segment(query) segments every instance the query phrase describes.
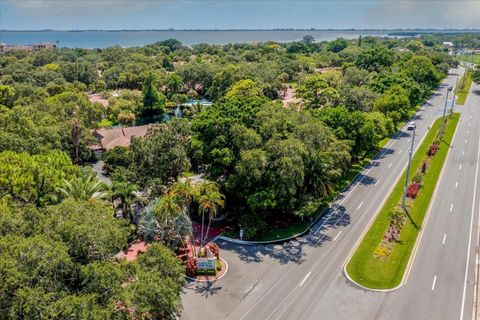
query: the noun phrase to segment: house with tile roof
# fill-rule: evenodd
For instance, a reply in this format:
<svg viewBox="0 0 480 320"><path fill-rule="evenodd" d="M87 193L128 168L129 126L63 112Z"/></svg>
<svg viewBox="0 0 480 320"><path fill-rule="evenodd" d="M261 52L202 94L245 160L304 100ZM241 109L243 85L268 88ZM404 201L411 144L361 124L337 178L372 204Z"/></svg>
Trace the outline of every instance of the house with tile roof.
<svg viewBox="0 0 480 320"><path fill-rule="evenodd" d="M90 145L88 149L95 151L103 151L113 149L114 147L121 146L126 147L130 145L131 139L133 137L144 137L147 133L149 129L152 125L150 124L148 125L137 126L129 127L123 127L107 129L97 129L93 130L93 134L97 139L97 143Z"/></svg>

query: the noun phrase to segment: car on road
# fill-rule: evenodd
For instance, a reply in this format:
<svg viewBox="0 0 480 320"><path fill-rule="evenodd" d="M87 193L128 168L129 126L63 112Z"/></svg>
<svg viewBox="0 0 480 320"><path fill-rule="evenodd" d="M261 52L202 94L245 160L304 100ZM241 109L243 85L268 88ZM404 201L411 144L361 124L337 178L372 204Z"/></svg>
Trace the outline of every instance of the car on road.
<svg viewBox="0 0 480 320"><path fill-rule="evenodd" d="M414 121L412 121L408 123L407 126L407 130L414 130L416 127L416 125Z"/></svg>

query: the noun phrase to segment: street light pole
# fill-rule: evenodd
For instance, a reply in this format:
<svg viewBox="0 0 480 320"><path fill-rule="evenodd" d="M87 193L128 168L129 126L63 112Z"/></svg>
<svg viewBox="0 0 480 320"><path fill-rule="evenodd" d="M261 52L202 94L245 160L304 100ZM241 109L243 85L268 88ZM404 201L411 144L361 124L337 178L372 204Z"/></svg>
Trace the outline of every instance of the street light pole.
<svg viewBox="0 0 480 320"><path fill-rule="evenodd" d="M416 127L414 127L412 135L411 147L409 151L409 153L407 169L405 181L404 191L402 201L402 206L405 210L406 206L406 196L407 192L409 175L411 163L412 156L413 152L415 137Z"/></svg>
<svg viewBox="0 0 480 320"><path fill-rule="evenodd" d="M444 106L442 120L441 132L443 133L445 121L446 110L448 101L449 92L449 88L447 86L447 92Z"/></svg>
<svg viewBox="0 0 480 320"><path fill-rule="evenodd" d="M454 89L452 91L452 96L453 94L451 108L451 114L453 111L456 95L455 94L456 88L457 90L458 81L458 77L457 75L456 82Z"/></svg>

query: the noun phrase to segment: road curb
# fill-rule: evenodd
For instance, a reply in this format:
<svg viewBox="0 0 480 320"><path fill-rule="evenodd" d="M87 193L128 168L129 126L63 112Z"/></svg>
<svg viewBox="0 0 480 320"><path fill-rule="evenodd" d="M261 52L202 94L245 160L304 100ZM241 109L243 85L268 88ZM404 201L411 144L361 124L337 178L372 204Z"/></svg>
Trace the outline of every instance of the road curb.
<svg viewBox="0 0 480 320"><path fill-rule="evenodd" d="M335 198L328 207L324 209L320 215L303 231L290 237L279 239L267 241L250 241L235 239L228 237L220 235L214 239L220 239L230 243L242 245L248 245L252 246L255 245L259 245L276 244L286 242L295 239L304 235L308 233L311 229L324 215L329 209L332 209L331 204L338 200L338 197L354 184L354 183L363 171L375 161L379 155L382 155L379 150L372 159L360 170L351 181ZM387 144L399 135L402 130L398 130L389 140ZM381 149L385 148L386 144ZM413 117L409 118L412 119Z"/></svg>
<svg viewBox="0 0 480 320"><path fill-rule="evenodd" d="M324 209L318 217L314 219L310 225L303 231L292 236L286 238L278 239L267 241L249 241L236 239L220 235L214 239L220 239L227 242L239 245L245 245L250 246L259 245L278 244L290 241L302 236L308 233L311 229L324 215L331 208L330 205ZM388 142L380 149L370 161L370 162L363 167L361 171L359 171L351 181L335 198L331 203L333 203L338 200L338 196L342 194L346 190L354 183L362 172L381 154L380 150L384 148L393 138L397 137L400 133L402 128L400 128L394 135L390 137ZM416 114L423 107L425 106L428 100L426 102L419 106L415 112ZM406 121L404 125L413 120L414 115ZM424 137L419 143L420 145L423 141ZM351 253L347 259L349 260L351 256ZM375 218L378 214L378 211L375 215ZM406 166L401 171L405 170ZM395 184L399 181L397 180ZM392 191L390 189L389 193ZM364 234L362 234L363 239Z"/></svg>
<svg viewBox="0 0 480 320"><path fill-rule="evenodd" d="M407 283L411 270L413 266L420 243L429 220L430 214L437 195L438 190L441 185L440 181L442 180L447 163L450 157L451 151L454 146L453 142L454 142L457 132L458 127L458 123L460 123L461 114L460 113L458 122L453 136L452 137L452 141L450 147L449 147L440 173L431 199L429 205L427 209L426 215L424 218L424 223L421 228L420 234L418 236L416 240L411 254L408 262L405 269L403 279L402 277L402 282L404 285Z"/></svg>
<svg viewBox="0 0 480 320"><path fill-rule="evenodd" d="M445 168L445 164L448 160L450 156L450 152L453 147L453 142L457 133L458 124L452 137L452 143L448 150L433 194L428 207L420 232L416 239L406 266L404 270L401 282L396 286L392 288L382 289L369 288L362 285L352 279L348 273L347 266L350 261L353 254L355 252L368 231L380 212L386 200L395 186L401 178L407 166L405 165L399 177L393 185L384 199L381 205L359 239L352 250L343 266L343 272L346 278L353 284L365 290L376 292L390 292L395 291L406 284L412 267L426 226L430 215L432 206L435 200L438 190L440 186L440 182L443 176ZM428 133L427 133L417 145L421 145ZM439 117L433 121L436 121Z"/></svg>

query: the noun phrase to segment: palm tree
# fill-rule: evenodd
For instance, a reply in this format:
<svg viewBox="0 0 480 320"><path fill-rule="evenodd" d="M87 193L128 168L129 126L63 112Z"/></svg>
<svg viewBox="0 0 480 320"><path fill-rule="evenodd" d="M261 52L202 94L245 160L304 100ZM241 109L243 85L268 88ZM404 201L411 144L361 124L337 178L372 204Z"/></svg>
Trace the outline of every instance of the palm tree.
<svg viewBox="0 0 480 320"><path fill-rule="evenodd" d="M69 124L70 128L70 137L72 140L75 150L75 154L74 163L77 164L80 162L80 146L82 135L83 135L81 122L77 119L72 119Z"/></svg>
<svg viewBox="0 0 480 320"><path fill-rule="evenodd" d="M112 201L116 199L120 199L121 203L122 212L124 217L125 218L129 217L130 222L133 222L133 216L131 208L132 203L138 198L136 191L138 191L138 186L134 184L131 184L125 181L119 181L113 183L112 188Z"/></svg>
<svg viewBox="0 0 480 320"><path fill-rule="evenodd" d="M125 112L121 112L117 117L117 120L123 125L128 126L132 126L135 122L135 120L136 118L134 113L129 112L123 113Z"/></svg>
<svg viewBox="0 0 480 320"><path fill-rule="evenodd" d="M178 200L181 204L183 213L188 219L191 226L190 206L195 196L195 191L190 178L184 177L186 178L179 178L170 188L169 192L177 197ZM194 246L195 243L195 236L192 228L190 228L192 232L190 235Z"/></svg>
<svg viewBox="0 0 480 320"><path fill-rule="evenodd" d="M183 210L176 195L170 192L165 192L162 196L158 201L154 209L154 213L160 223L168 223L168 221L173 219L179 216L183 213Z"/></svg>
<svg viewBox="0 0 480 320"><path fill-rule="evenodd" d="M184 237L191 233L191 221L182 208L182 204L178 196L171 192L167 191L154 203L152 211L160 225L160 231L162 239L171 245L173 240L179 239L183 247L185 247Z"/></svg>
<svg viewBox="0 0 480 320"><path fill-rule="evenodd" d="M191 182L191 179L187 178L180 178L177 182L173 183L169 190L169 192L176 196L181 203L184 211L188 214L190 205L194 198L194 189Z"/></svg>
<svg viewBox="0 0 480 320"><path fill-rule="evenodd" d="M73 179L69 181L64 179L62 187L56 189L67 198L72 198L76 200L103 200L109 196L108 187L105 183L97 179L96 179L94 175L89 175L87 176L83 175Z"/></svg>
<svg viewBox="0 0 480 320"><path fill-rule="evenodd" d="M201 238L200 249L204 245L208 236L209 229L211 224L211 220L216 217L219 208L224 206L224 195L221 194L216 183L209 181L203 183L198 186L199 194L197 200L199 204L199 210L202 215L202 225ZM205 213L208 213L208 220L209 218L207 229L204 235L204 219Z"/></svg>

